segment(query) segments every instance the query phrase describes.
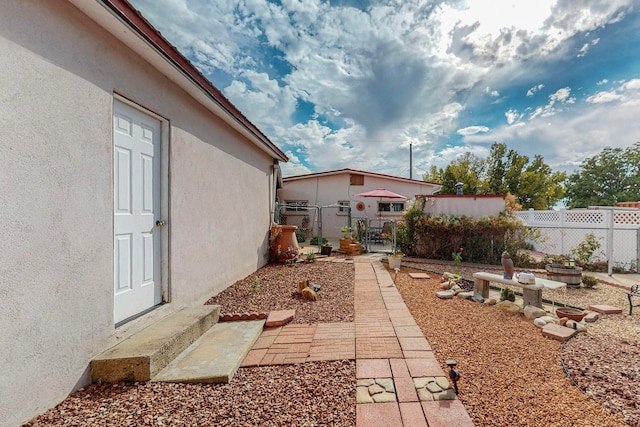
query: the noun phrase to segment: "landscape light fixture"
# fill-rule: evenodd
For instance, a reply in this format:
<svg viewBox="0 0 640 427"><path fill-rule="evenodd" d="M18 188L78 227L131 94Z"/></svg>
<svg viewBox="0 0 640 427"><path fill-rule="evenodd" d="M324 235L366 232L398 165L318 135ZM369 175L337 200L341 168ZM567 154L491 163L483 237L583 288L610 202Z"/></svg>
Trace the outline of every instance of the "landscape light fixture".
<svg viewBox="0 0 640 427"><path fill-rule="evenodd" d="M574 258L570 258L564 262L564 266L570 268L574 268L575 266L575 260Z"/></svg>
<svg viewBox="0 0 640 427"><path fill-rule="evenodd" d="M456 395L458 395L458 388L457 383L460 379L460 375L459 371L454 368L457 366L457 362L453 359L450 359L445 361L446 365L450 367L449 376L450 380L454 383L453 384Z"/></svg>

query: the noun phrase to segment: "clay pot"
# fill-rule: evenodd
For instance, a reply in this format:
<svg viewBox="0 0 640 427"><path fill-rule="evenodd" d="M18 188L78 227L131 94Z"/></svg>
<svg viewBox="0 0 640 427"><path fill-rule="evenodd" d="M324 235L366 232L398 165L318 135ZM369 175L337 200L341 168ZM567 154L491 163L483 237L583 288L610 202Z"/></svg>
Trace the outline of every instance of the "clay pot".
<svg viewBox="0 0 640 427"><path fill-rule="evenodd" d="M509 253L505 251L505 252L502 253L501 262L502 265L504 270L504 278L508 279L512 279L515 271L515 269L513 261L511 258Z"/></svg>
<svg viewBox="0 0 640 427"><path fill-rule="evenodd" d="M299 247L295 231L297 230L297 226L293 225L274 225L271 229L271 259L278 262L284 262L295 257L299 252Z"/></svg>
<svg viewBox="0 0 640 427"><path fill-rule="evenodd" d="M583 319L586 314L581 310L576 309L567 307L557 307L556 310L556 315L560 318L566 317L567 318L574 321L579 322Z"/></svg>

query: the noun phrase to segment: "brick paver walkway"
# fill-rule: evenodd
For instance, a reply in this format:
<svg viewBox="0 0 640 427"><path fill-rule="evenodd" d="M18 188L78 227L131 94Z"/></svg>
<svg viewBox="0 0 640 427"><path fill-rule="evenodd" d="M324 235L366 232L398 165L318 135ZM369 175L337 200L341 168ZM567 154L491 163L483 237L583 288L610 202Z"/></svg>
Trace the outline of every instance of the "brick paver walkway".
<svg viewBox="0 0 640 427"><path fill-rule="evenodd" d="M356 381L392 381L393 401L366 403L358 403L356 407L357 426L368 427L473 426L473 422L459 400L439 400L417 393L417 382L446 376L429 345L394 285L392 278L376 256L364 256L355 257L355 319L353 323L326 323L315 325L291 324L265 330L242 363L242 367L335 360L356 359Z"/></svg>

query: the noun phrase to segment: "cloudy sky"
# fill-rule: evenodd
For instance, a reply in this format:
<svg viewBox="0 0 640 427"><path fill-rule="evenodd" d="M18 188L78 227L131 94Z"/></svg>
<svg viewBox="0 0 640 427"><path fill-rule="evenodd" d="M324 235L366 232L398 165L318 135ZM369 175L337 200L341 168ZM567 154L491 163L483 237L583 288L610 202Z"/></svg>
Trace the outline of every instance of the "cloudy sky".
<svg viewBox="0 0 640 427"><path fill-rule="evenodd" d="M413 144L413 177L419 180L432 164L442 168L466 150L485 158L493 142L503 142L523 155L541 154L553 170L572 172L584 158L596 155L605 147L626 147L640 140L640 0L245 0L129 0L158 30L202 71L216 87L289 156L290 162L282 168L286 176L348 167L409 178L409 144Z"/></svg>

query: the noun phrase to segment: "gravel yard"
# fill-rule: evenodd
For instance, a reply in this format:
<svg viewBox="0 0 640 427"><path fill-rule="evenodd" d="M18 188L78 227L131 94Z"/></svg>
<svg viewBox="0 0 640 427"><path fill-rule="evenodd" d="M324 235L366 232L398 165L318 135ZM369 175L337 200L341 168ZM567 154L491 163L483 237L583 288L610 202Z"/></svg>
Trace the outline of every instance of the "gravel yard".
<svg viewBox="0 0 640 427"><path fill-rule="evenodd" d="M539 329L521 316L504 313L492 307L460 299L440 300L434 296L441 272L453 268L437 264L421 264L420 269L435 272L429 280L411 279L407 273L415 270L404 267L396 277L396 285L445 369L444 360L455 358L462 376L459 397L478 426L548 425L559 426L640 426L638 399L640 393L638 328L640 314L608 316L589 326L589 330L568 342L564 349L560 343L542 337ZM193 385L150 383L92 385L73 394L59 405L27 424L31 426L73 425L120 425L321 426L355 426L355 365L354 360L240 369L229 385ZM208 302L222 305L222 313L266 312L276 309L296 309L295 323L353 322L353 291L354 269L352 264L317 262L313 264L269 265L235 284ZM594 302L608 305L622 290L599 283L596 290L574 292L584 302L593 297ZM295 294L296 284L304 278L321 285L318 302L304 301ZM466 269L459 267L455 272L469 278L477 268ZM563 370L563 362L578 387L574 386ZM566 298L574 297L569 289Z"/></svg>

